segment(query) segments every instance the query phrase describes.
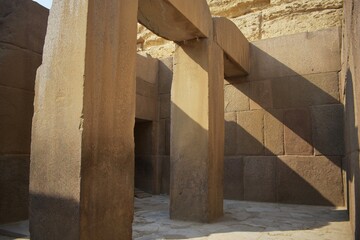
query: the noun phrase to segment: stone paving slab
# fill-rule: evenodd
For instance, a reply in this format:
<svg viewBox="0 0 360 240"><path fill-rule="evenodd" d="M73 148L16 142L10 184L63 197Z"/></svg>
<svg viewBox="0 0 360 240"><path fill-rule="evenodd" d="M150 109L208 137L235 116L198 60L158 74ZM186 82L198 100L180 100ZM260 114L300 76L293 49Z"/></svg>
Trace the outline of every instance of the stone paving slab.
<svg viewBox="0 0 360 240"><path fill-rule="evenodd" d="M237 240L241 239L252 240L352 240L352 235L348 218L347 213L345 208L280 204L247 202L224 200L224 210L225 214L223 218L211 224L207 224L169 220L169 201L168 196L152 196L152 197L141 199L135 199L135 216L133 226L133 239L138 240L186 239L199 240ZM24 221L19 223L4 225L0 226L0 230L4 230L11 231L15 233L28 235L28 221ZM0 236L0 240L25 240L30 238L19 238Z"/></svg>
<svg viewBox="0 0 360 240"><path fill-rule="evenodd" d="M139 240L168 239L186 239L203 240L207 239L230 240L246 239L247 240L283 240L340 240L351 240L352 238L348 216L345 208L279 204L265 203L245 202L226 200L224 202L224 208L225 216L221 219L211 224L206 224L169 220L169 202L167 196L152 196L154 197L143 199L136 199L135 204L135 217L133 225L133 239Z"/></svg>

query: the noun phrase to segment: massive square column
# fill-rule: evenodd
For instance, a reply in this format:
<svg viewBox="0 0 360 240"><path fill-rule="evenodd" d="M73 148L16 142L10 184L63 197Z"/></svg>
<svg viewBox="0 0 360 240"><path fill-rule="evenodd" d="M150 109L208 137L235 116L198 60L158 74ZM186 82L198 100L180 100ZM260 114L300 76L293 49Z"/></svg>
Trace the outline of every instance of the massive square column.
<svg viewBox="0 0 360 240"><path fill-rule="evenodd" d="M224 130L224 98L223 94L224 64L223 51L211 38L183 42L178 44L174 58L174 76L171 95L171 161L170 214L173 219L189 220L209 222L223 215L223 182Z"/></svg>
<svg viewBox="0 0 360 240"><path fill-rule="evenodd" d="M48 30L45 43L43 63L37 72L35 106L32 134L30 186L30 225L31 239L87 239L131 239L131 227L133 215L134 143L133 133L135 117L135 76L137 1L133 0L77 0L55 0L50 13Z"/></svg>

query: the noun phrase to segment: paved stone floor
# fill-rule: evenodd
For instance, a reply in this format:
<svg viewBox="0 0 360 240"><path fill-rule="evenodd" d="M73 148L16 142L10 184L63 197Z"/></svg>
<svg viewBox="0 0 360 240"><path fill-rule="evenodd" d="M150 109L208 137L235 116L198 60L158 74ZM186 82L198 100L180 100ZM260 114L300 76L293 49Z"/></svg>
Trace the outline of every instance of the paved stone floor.
<svg viewBox="0 0 360 240"><path fill-rule="evenodd" d="M242 239L247 240L351 240L350 225L347 219L347 214L344 208L322 207L315 206L293 205L262 203L231 201L228 200L224 201L224 208L225 216L217 222L210 224L204 224L169 220L169 202L168 197L162 196L154 196L150 198L140 199L135 200L135 218L133 226L133 237L137 240L166 239L196 239L238 240Z"/></svg>
<svg viewBox="0 0 360 240"><path fill-rule="evenodd" d="M133 238L137 240L172 239L200 239L237 240L241 239L248 240L351 240L350 226L347 218L347 214L344 208L321 207L315 206L292 205L248 202L230 201L226 200L224 203L225 216L217 222L210 224L204 224L169 220L168 213L169 201L167 196L154 196L153 197L135 200L135 216L133 228ZM19 237L28 235L28 222L24 221L19 223L4 225L0 226L0 234L13 235L13 237L0 236L0 240L29 239L28 237Z"/></svg>

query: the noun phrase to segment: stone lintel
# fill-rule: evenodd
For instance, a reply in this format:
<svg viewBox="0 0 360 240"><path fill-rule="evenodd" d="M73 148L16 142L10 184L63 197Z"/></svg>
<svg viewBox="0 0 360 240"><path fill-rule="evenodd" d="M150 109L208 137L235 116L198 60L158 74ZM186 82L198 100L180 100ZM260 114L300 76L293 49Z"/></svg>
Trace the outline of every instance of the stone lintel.
<svg viewBox="0 0 360 240"><path fill-rule="evenodd" d="M243 76L248 74L250 70L249 46L249 42L242 33L232 21L226 18L222 17L213 17L214 31L214 39L217 44L223 49L224 53L224 73L226 78Z"/></svg>
<svg viewBox="0 0 360 240"><path fill-rule="evenodd" d="M197 1L189 0L139 0L138 17L138 21L154 33L166 39L178 42L188 40L199 38L210 37L212 32L212 22L210 10L205 0L195 0Z"/></svg>

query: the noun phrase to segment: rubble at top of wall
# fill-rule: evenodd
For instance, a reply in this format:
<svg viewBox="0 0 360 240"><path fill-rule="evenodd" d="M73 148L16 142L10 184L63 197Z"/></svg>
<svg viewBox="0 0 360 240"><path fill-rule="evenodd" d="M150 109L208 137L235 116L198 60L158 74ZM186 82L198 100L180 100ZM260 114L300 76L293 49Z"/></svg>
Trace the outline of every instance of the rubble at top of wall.
<svg viewBox="0 0 360 240"><path fill-rule="evenodd" d="M213 16L221 16L230 18L240 29L249 41L253 41L281 36L303 32L310 32L337 26L341 26L342 20L342 16L343 0L207 0ZM142 51L159 58L171 56L174 51L175 44L159 37L153 34L139 23L138 30L139 47L138 51Z"/></svg>

